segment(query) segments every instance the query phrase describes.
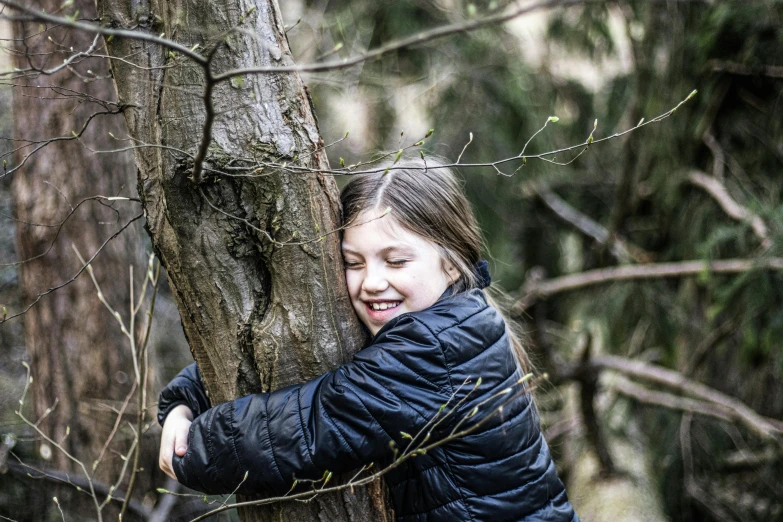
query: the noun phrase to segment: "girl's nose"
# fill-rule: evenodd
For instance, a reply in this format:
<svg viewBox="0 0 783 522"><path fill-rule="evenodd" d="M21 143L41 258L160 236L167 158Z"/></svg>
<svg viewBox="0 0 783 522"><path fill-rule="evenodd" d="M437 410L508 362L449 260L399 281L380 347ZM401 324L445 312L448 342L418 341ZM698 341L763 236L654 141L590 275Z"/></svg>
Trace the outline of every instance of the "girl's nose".
<svg viewBox="0 0 783 522"><path fill-rule="evenodd" d="M368 268L365 274L365 277L362 282L362 289L368 293L379 293L384 291L388 288L389 284L383 270L379 269L374 269Z"/></svg>

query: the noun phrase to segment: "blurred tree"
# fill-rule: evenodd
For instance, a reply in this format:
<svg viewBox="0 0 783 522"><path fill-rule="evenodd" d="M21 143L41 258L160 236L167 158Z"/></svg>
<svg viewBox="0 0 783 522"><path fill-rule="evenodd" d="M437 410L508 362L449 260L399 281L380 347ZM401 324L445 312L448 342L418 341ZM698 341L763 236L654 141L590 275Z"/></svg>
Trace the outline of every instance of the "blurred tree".
<svg viewBox="0 0 783 522"><path fill-rule="evenodd" d="M99 57L76 60L65 66L61 57L70 49L97 48L101 42L92 35L55 28L42 32L38 23L14 23L14 65L25 74L16 74L13 113L15 155L11 165L22 166L13 178L13 200L17 229L16 240L23 304L33 303L44 292L59 285L78 271L81 265L72 249L72 244L90 257L108 237L127 225L139 211L137 204L126 201L82 200L96 195L135 197L133 159L131 153L90 154L80 139L94 147L109 149L113 141L109 133L121 135L124 128L106 60ZM91 281L85 277L41 300L24 314L25 342L33 377L31 418L40 419L39 426L68 451L90 465L97 459L115 423L115 412L130 391L133 380L133 365L126 337L98 299ZM129 300L128 265L146 266L139 226L132 226L105 248L94 269L109 301L119 308L126 321ZM94 472L96 480L108 483L115 480L123 463L114 450L125 452L132 435L124 426ZM67 472L77 471L78 466L61 451L41 439L38 448L44 466ZM46 489L40 487L41 501L31 503L30 519L43 518L46 509L52 509ZM92 1L76 0L73 6L85 16L95 17L95 7ZM59 1L36 2L36 8L54 12L62 7ZM78 495L72 487L61 488L57 494L66 506L70 494ZM151 470L152 461L148 458L146 469ZM57 140L43 146L51 137Z"/></svg>

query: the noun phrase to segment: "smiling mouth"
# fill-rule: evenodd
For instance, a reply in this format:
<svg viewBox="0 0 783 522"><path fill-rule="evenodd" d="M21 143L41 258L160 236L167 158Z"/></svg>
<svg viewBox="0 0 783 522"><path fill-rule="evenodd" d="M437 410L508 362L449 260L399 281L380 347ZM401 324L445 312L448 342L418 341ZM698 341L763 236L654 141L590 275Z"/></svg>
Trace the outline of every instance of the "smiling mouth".
<svg viewBox="0 0 783 522"><path fill-rule="evenodd" d="M374 311L383 311L391 309L398 307L401 303L401 300L396 302L371 302L367 304L370 309Z"/></svg>

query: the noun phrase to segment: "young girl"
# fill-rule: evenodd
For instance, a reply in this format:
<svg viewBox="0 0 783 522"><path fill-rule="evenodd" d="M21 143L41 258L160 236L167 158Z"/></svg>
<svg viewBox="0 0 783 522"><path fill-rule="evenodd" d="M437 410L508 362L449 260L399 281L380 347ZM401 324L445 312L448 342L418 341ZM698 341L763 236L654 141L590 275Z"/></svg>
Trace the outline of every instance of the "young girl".
<svg viewBox="0 0 783 522"><path fill-rule="evenodd" d="M163 427L160 460L162 470L190 488L213 494L237 491L245 494L285 495L295 479L319 479L326 470L336 473L355 470L374 462L374 470L394 462L394 447L404 450L409 437L431 429L430 443L449 435L458 422L464 428L488 415L475 431L411 458L385 475L398 521L578 521L555 470L530 393L493 396L518 382L527 360L497 309L490 305L482 289L490 284L486 261L480 260L481 236L467 200L452 173L429 160L427 171L419 164L399 164L386 173L354 177L341 193L344 223L353 224L344 230L342 246L348 290L356 314L373 335L372 342L348 363L309 382L268 393L254 394L210 408L195 364L182 371L161 393L158 418ZM435 427L428 423L446 403L457 409ZM465 421L478 404L482 411Z"/></svg>

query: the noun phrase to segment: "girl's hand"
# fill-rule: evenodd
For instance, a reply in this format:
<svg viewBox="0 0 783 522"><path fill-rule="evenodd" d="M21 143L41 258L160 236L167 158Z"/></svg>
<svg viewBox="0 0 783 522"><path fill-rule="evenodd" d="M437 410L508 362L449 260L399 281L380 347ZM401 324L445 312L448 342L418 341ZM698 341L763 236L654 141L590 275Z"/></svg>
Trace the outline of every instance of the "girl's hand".
<svg viewBox="0 0 783 522"><path fill-rule="evenodd" d="M174 453L179 456L183 456L187 451L189 429L193 419L193 412L186 406L182 404L173 408L166 418L162 431L159 458L159 465L162 471L175 480L177 479L172 466L172 461Z"/></svg>

